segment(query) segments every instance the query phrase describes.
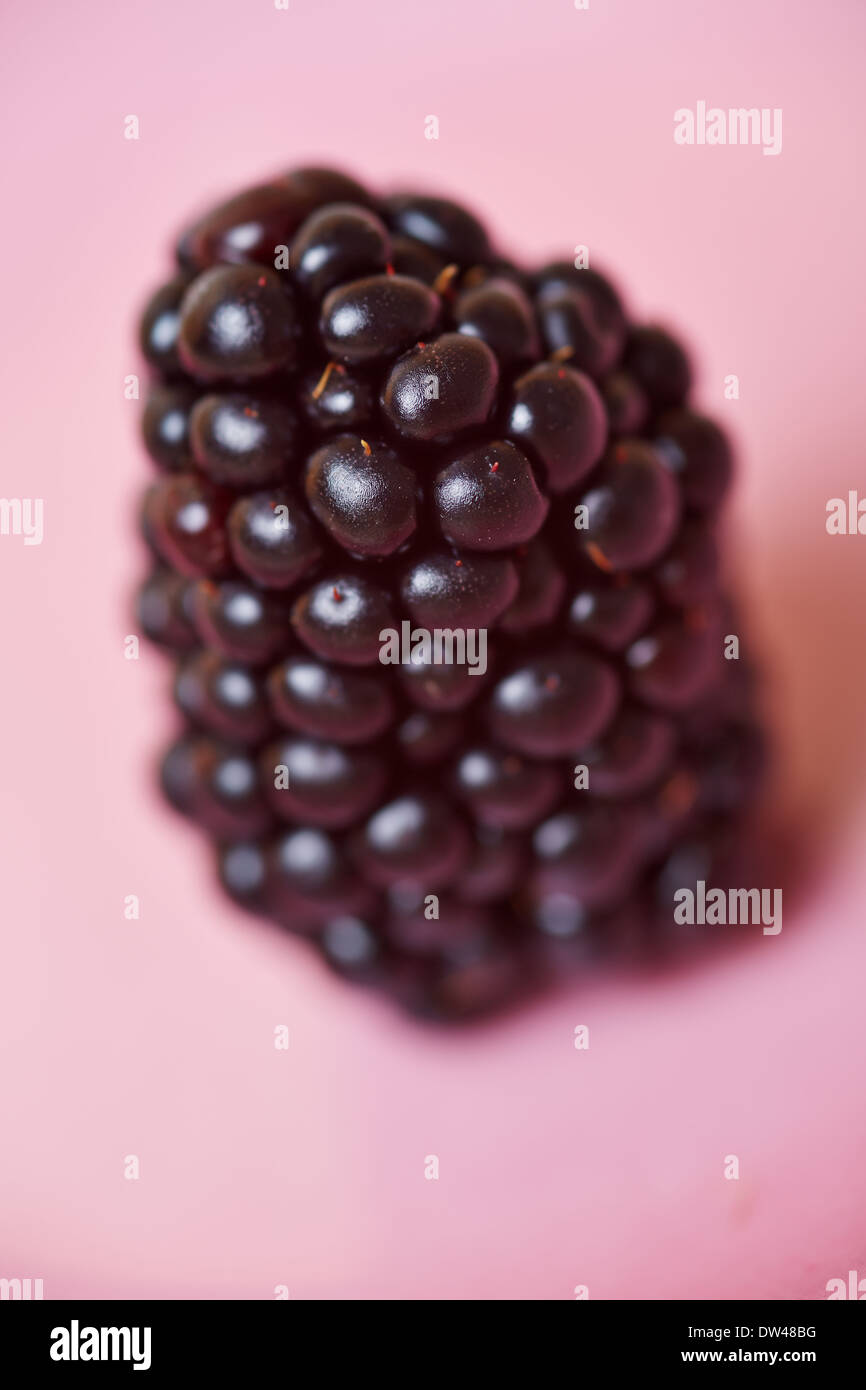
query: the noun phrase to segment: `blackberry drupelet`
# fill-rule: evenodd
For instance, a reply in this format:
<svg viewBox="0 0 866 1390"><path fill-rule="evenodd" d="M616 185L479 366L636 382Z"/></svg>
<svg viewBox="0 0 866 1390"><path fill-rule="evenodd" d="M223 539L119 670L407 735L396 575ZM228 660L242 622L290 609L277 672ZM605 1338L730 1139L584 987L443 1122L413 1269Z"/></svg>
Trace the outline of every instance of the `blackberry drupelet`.
<svg viewBox="0 0 866 1390"><path fill-rule="evenodd" d="M156 473L139 513L151 567L137 600L140 629L175 660L174 698L183 726L161 764L164 795L215 842L219 879L234 902L314 941L328 967L345 978L381 986L419 1017L469 1019L521 997L532 983L673 943L669 887L730 860L746 834L766 759L750 663L725 661L724 639L738 624L727 594L718 523L734 467L725 434L690 404L690 358L667 329L634 322L608 278L565 261L523 270L499 254L476 215L451 200L411 192L381 198L338 170L304 167L243 191L198 218L177 241L175 269L143 308L138 342L153 376L141 428Z"/></svg>

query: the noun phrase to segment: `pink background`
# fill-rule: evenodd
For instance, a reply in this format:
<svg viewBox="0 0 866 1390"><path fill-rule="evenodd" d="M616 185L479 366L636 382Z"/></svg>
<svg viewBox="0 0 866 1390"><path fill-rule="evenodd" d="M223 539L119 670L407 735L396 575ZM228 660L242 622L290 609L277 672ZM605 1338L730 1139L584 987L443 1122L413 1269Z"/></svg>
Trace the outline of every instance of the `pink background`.
<svg viewBox="0 0 866 1390"><path fill-rule="evenodd" d="M46 1296L268 1297L283 1283L295 1298L570 1298L577 1283L605 1297L822 1297L827 1279L866 1269L866 1117L863 1109L866 832L863 585L866 539L825 535L825 501L858 486L864 494L862 72L866 9L856 0L817 5L796 0L594 0L585 14L565 0L439 0L433 5L292 0L287 14L267 0L83 0L75 5L8 8L2 23L5 216L2 494L45 499L45 543L0 537L4 711L0 819L3 903L0 1277L44 1277ZM740 447L737 554L784 759L775 805L822 844L823 861L808 898L780 935L711 967L660 978L590 984L495 1025L450 1037L420 1029L330 978L302 946L249 922L219 896L206 848L151 792L151 762L172 723L161 659L123 660L131 591L144 563L129 518L148 471L122 378L137 367L132 323L143 296L167 269L167 235L205 200L311 157L343 162L372 181L426 185L473 200L508 244L533 258L586 242L619 277L636 311L662 314L696 346L702 403L728 424ZM696 103L783 108L783 149L675 147L672 112ZM575 1024L590 1025L591 1051L573 1050ZM123 919L127 893L141 895L141 922ZM741 1181L723 1180L724 1155L740 1156ZM741 400L722 399L727 372L740 375ZM141 1180L123 1180L124 1155L140 1156ZM289 1025L290 1051L274 1051L273 1028ZM139 143L122 139L128 113L141 120ZM442 1177L424 1181L424 1155L436 1153ZM427 114L441 119L440 141L423 138Z"/></svg>

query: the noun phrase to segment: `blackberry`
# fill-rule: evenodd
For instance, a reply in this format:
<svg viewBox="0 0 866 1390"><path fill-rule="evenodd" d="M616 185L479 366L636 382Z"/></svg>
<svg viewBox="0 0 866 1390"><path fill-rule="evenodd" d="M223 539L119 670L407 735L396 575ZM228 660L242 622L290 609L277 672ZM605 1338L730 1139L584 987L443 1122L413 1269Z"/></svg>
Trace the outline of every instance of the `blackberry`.
<svg viewBox="0 0 866 1390"><path fill-rule="evenodd" d="M299 501L288 488L274 488L245 495L234 502L227 517L226 526L231 555L239 570L263 588L288 589L316 567L323 553L314 524Z"/></svg>
<svg viewBox="0 0 866 1390"><path fill-rule="evenodd" d="M261 673L206 649L193 653L179 664L175 678L174 695L177 706L190 723L218 736L243 743L258 743L272 731L274 722Z"/></svg>
<svg viewBox="0 0 866 1390"><path fill-rule="evenodd" d="M296 655L273 667L268 678L268 693L274 714L280 723L303 734L347 744L364 743L376 738L390 727L395 711L394 697L389 687L379 676L329 666L306 655Z"/></svg>
<svg viewBox="0 0 866 1390"><path fill-rule="evenodd" d="M374 213L351 204L327 204L306 220L293 240L290 252L290 263L294 270L294 282L304 295L315 301L321 300L331 288L373 272L385 270L390 254L390 241L386 228Z"/></svg>
<svg viewBox="0 0 866 1390"><path fill-rule="evenodd" d="M182 272L174 277L155 292L143 312L140 322L139 340L141 349L149 365L167 377L181 373L181 367L178 355L178 341L180 325L180 305L191 278L189 272Z"/></svg>
<svg viewBox="0 0 866 1390"><path fill-rule="evenodd" d="M564 492L589 473L600 458L606 439L606 416L600 396L588 377L566 366L543 362L531 368L515 382L507 412L505 433L527 449L543 469L548 488L554 493Z"/></svg>
<svg viewBox="0 0 866 1390"><path fill-rule="evenodd" d="M300 430L298 416L288 403L277 396L270 397L235 391L203 395L193 404L189 418L189 443L196 466L217 485L237 491L279 483L285 477L288 469L300 461Z"/></svg>
<svg viewBox="0 0 866 1390"><path fill-rule="evenodd" d="M372 375L333 361L318 365L300 378L295 399L300 411L316 435L323 435L330 431L352 431L366 424L375 417L376 386Z"/></svg>
<svg viewBox="0 0 866 1390"><path fill-rule="evenodd" d="M189 384L167 384L156 386L148 397L142 419L142 430L145 446L151 458L160 468L170 471L188 471L193 465L190 436L191 415L197 400L197 394Z"/></svg>
<svg viewBox="0 0 866 1390"><path fill-rule="evenodd" d="M439 550L419 557L404 571L400 586L400 594L404 607L416 623L431 629L453 626L462 628L491 626L509 607L518 592L518 573L513 561L508 556Z"/></svg>
<svg viewBox="0 0 866 1390"><path fill-rule="evenodd" d="M507 371L522 363L536 359L539 353L538 335L531 302L519 286L506 279L494 277L473 288L466 289L459 297L454 308L454 317L460 332L482 339L495 354L503 370Z"/></svg>
<svg viewBox="0 0 866 1390"><path fill-rule="evenodd" d="M178 354L183 367L191 376L205 380L261 377L277 369L293 367L296 361L300 323L292 298L274 271L258 267L231 267L215 266L194 279L181 302L178 341Z"/></svg>
<svg viewBox="0 0 866 1390"><path fill-rule="evenodd" d="M474 212L448 199L412 193L381 198L341 171L308 166L249 188L201 215L176 242L176 267L143 308L138 343L153 377L141 425L155 473L138 518L151 561L137 601L139 628L175 660L174 697L182 727L160 767L165 797L214 841L219 879L235 903L313 941L327 966L345 978L379 986L421 1018L466 1020L515 1000L539 981L676 943L670 895L693 876L729 873L744 842L767 759L750 660L725 661L723 635L742 628L726 593L718 520L733 476L732 451L718 426L692 408L690 358L668 330L634 323L607 277L560 260L529 271L500 256Z"/></svg>
<svg viewBox="0 0 866 1390"><path fill-rule="evenodd" d="M152 501L153 539L160 556L181 573L187 575L223 576L231 570L226 526L230 497L195 474L180 474L166 477L158 484Z"/></svg>
<svg viewBox="0 0 866 1390"><path fill-rule="evenodd" d="M416 529L416 478L390 447L352 435L341 433L311 454L306 467L305 490L310 509L334 541L351 554L364 558L389 555L403 546Z"/></svg>
<svg viewBox="0 0 866 1390"><path fill-rule="evenodd" d="M496 403L500 370L495 355L483 341L460 334L443 334L430 344L420 344L393 366L384 383L381 396L382 413L396 436L416 444L443 443L483 426L488 420Z"/></svg>
<svg viewBox="0 0 866 1390"><path fill-rule="evenodd" d="M484 551L504 551L529 541L541 529L550 505L540 491L528 460L516 447L504 440L496 440L468 451L463 451L435 476L432 487L434 504L443 535L454 544Z"/></svg>
<svg viewBox="0 0 866 1390"><path fill-rule="evenodd" d="M323 347L331 357L357 365L386 362L432 331L439 316L440 303L437 294L413 278L395 274L381 274L338 286L327 295L322 306L319 328Z"/></svg>

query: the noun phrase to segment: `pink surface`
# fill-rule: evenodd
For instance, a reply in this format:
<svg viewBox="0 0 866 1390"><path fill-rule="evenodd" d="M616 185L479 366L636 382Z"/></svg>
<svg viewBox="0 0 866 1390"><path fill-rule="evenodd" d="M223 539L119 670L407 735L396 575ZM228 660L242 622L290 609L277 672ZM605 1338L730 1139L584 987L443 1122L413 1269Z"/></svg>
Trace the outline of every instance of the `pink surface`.
<svg viewBox="0 0 866 1390"><path fill-rule="evenodd" d="M866 485L862 336L864 297L861 68L866 9L856 0L817 7L802 0L593 0L587 13L565 0L441 0L434 6L292 0L286 14L267 0L160 0L134 6L84 0L75 6L6 10L0 36L9 60L0 100L13 139L3 157L5 224L2 494L45 499L44 544L0 536L4 713L0 818L6 945L1 980L0 1277L44 1277L46 1296L269 1297L280 1283L296 1298L567 1298L583 1283L594 1297L822 1297L827 1279L866 1269L866 1118L863 1111L866 832L863 584L866 538L826 536L825 501ZM737 553L761 659L773 666L772 709L784 756L776 804L825 846L819 878L796 920L736 958L669 977L594 983L495 1025L451 1037L419 1029L327 976L302 946L251 924L219 896L201 839L164 809L150 789L151 762L171 723L161 659L123 660L129 595L143 565L129 517L148 470L122 380L136 369L133 315L167 265L166 236L206 199L311 157L343 162L372 181L429 185L473 200L511 246L534 257L588 243L644 314L662 313L697 348L701 401L730 427L741 449ZM783 152L674 145L672 112L698 102L783 108ZM741 400L723 400L723 377L740 375ZM141 921L123 919L128 893L141 895ZM123 140L123 118L139 115L141 140ZM590 1051L572 1047L577 1023L590 1025ZM723 1179L725 1155L740 1157L740 1181ZM439 1155L440 1181L424 1180L425 1155ZM140 1180L123 1179L126 1154L140 1156ZM289 1051L273 1049L275 1025L289 1025ZM440 141L423 138L427 114L441 119Z"/></svg>

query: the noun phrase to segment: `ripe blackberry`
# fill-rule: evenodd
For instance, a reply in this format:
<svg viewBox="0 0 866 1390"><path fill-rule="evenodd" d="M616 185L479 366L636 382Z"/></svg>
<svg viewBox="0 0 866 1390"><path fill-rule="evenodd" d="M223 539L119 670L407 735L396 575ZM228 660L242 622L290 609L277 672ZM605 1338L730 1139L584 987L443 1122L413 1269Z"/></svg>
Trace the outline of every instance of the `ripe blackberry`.
<svg viewBox="0 0 866 1390"><path fill-rule="evenodd" d="M408 566L402 575L400 593L403 604L415 623L428 628L478 628L490 626L507 610L518 592L518 575L513 561L504 555L438 550L421 556Z"/></svg>
<svg viewBox="0 0 866 1390"><path fill-rule="evenodd" d="M504 432L526 449L542 467L548 487L553 494L563 492L585 477L599 460L606 440L606 420L603 403L589 378L569 367L552 363L543 363L531 368L515 382L511 395Z"/></svg>
<svg viewBox="0 0 866 1390"><path fill-rule="evenodd" d="M175 276L153 294L143 312L140 322L139 340L141 349L149 365L167 377L181 373L181 366L178 356L178 341L180 325L180 306L191 279L189 272L182 272Z"/></svg>
<svg viewBox="0 0 866 1390"><path fill-rule="evenodd" d="M504 551L530 541L542 527L550 505L540 491L528 460L516 447L504 440L495 441L460 453L432 481L433 498L440 527L445 537L454 544L481 551Z"/></svg>
<svg viewBox="0 0 866 1390"><path fill-rule="evenodd" d="M493 277L480 285L463 291L454 306L454 317L461 333L480 338L492 349L504 371L537 358L539 351L538 336L531 302L518 285L504 278Z"/></svg>
<svg viewBox="0 0 866 1390"><path fill-rule="evenodd" d="M278 369L291 369L297 360L300 320L289 291L274 271L252 266L227 267L215 266L192 281L181 303L177 354L185 370L193 377L205 380L262 377Z"/></svg>
<svg viewBox="0 0 866 1390"><path fill-rule="evenodd" d="M322 548L314 524L298 498L287 488L273 488L269 490L245 495L233 503L226 522L228 542L232 558L239 569L262 588L289 589L316 567L322 555Z"/></svg>
<svg viewBox="0 0 866 1390"><path fill-rule="evenodd" d="M381 397L382 413L397 437L418 444L446 443L486 424L495 406L499 379L499 368L495 355L483 341L460 334L448 333L429 344L421 344L396 362L385 381Z"/></svg>
<svg viewBox="0 0 866 1390"><path fill-rule="evenodd" d="M286 649L290 633L289 614L282 599L271 592L259 590L251 581L228 580L218 584L208 581L199 581L193 593L193 612L196 629L202 643L213 648L224 656L257 665L277 659Z"/></svg>
<svg viewBox="0 0 866 1390"><path fill-rule="evenodd" d="M586 525L576 531L586 552L597 566L607 573L644 569L663 554L676 533L681 507L680 497L674 480L655 450L642 442L629 441L614 445L603 457L587 491L583 493L578 505L586 508Z"/></svg>
<svg viewBox="0 0 866 1390"><path fill-rule="evenodd" d="M305 296L318 302L333 287L368 274L385 269L390 255L390 239L384 225L372 211L349 204L329 204L315 212L305 221L292 242L290 256L294 282Z"/></svg>
<svg viewBox="0 0 866 1390"><path fill-rule="evenodd" d="M330 360L315 367L300 378L295 399L299 409L313 431L318 435L334 431L353 431L369 423L375 416L376 385L372 376L362 371Z"/></svg>
<svg viewBox="0 0 866 1390"><path fill-rule="evenodd" d="M175 271L144 306L138 342L153 376L141 428L156 473L139 512L151 568L138 597L139 628L175 659L174 698L184 726L162 762L166 798L214 839L220 880L234 902L314 941L325 963L342 977L383 987L418 1016L466 1019L520 997L534 982L673 942L671 894L694 871L727 872L745 833L766 760L750 662L724 660L724 634L741 630L725 592L717 520L732 477L732 453L720 429L691 407L689 357L667 330L632 323L613 284L596 271L561 260L530 272L499 256L475 214L451 200L410 193L381 198L338 170L304 167L248 189L200 216L178 239Z"/></svg>
<svg viewBox="0 0 866 1390"><path fill-rule="evenodd" d="M274 715L281 724L302 734L346 744L366 743L384 733L394 718L395 704L392 691L380 676L330 666L307 655L294 655L273 668L268 676L267 689Z"/></svg>
<svg viewBox="0 0 866 1390"><path fill-rule="evenodd" d="M378 661L381 647L380 630L393 627L394 619L387 592L361 573L331 572L308 589L296 600L292 610L292 624L302 643L323 660L362 666L372 665Z"/></svg>
<svg viewBox="0 0 866 1390"><path fill-rule="evenodd" d="M164 477L157 486L152 502L153 536L154 542L163 560L181 573L190 576L220 576L228 574L231 568L226 530L226 519L231 500L226 494L195 474L181 474Z"/></svg>
<svg viewBox="0 0 866 1390"><path fill-rule="evenodd" d="M338 286L329 293L322 304L319 330L325 352L335 359L358 365L386 362L432 331L439 317L440 301L434 292L410 277L394 274L379 274Z"/></svg>
<svg viewBox="0 0 866 1390"><path fill-rule="evenodd" d="M261 673L209 650L198 650L179 663L175 678L174 697L179 709L190 723L218 736L241 743L258 743L272 731L274 724Z"/></svg>
<svg viewBox="0 0 866 1390"><path fill-rule="evenodd" d="M306 468L305 490L310 509L333 540L351 554L364 558L387 556L400 549L412 535L416 526L416 477L389 446L348 434L342 434L331 439L310 455Z"/></svg>
<svg viewBox="0 0 866 1390"><path fill-rule="evenodd" d="M189 421L190 448L197 467L217 485L236 490L243 490L279 483L300 460L300 426L295 410L277 395L270 396L235 391L202 395L192 406Z"/></svg>
<svg viewBox="0 0 866 1390"><path fill-rule="evenodd" d="M145 446L152 460L162 469L178 472L190 470L193 463L190 442L190 420L197 398L194 388L185 383L167 384L156 386L147 398L142 420L142 432Z"/></svg>

